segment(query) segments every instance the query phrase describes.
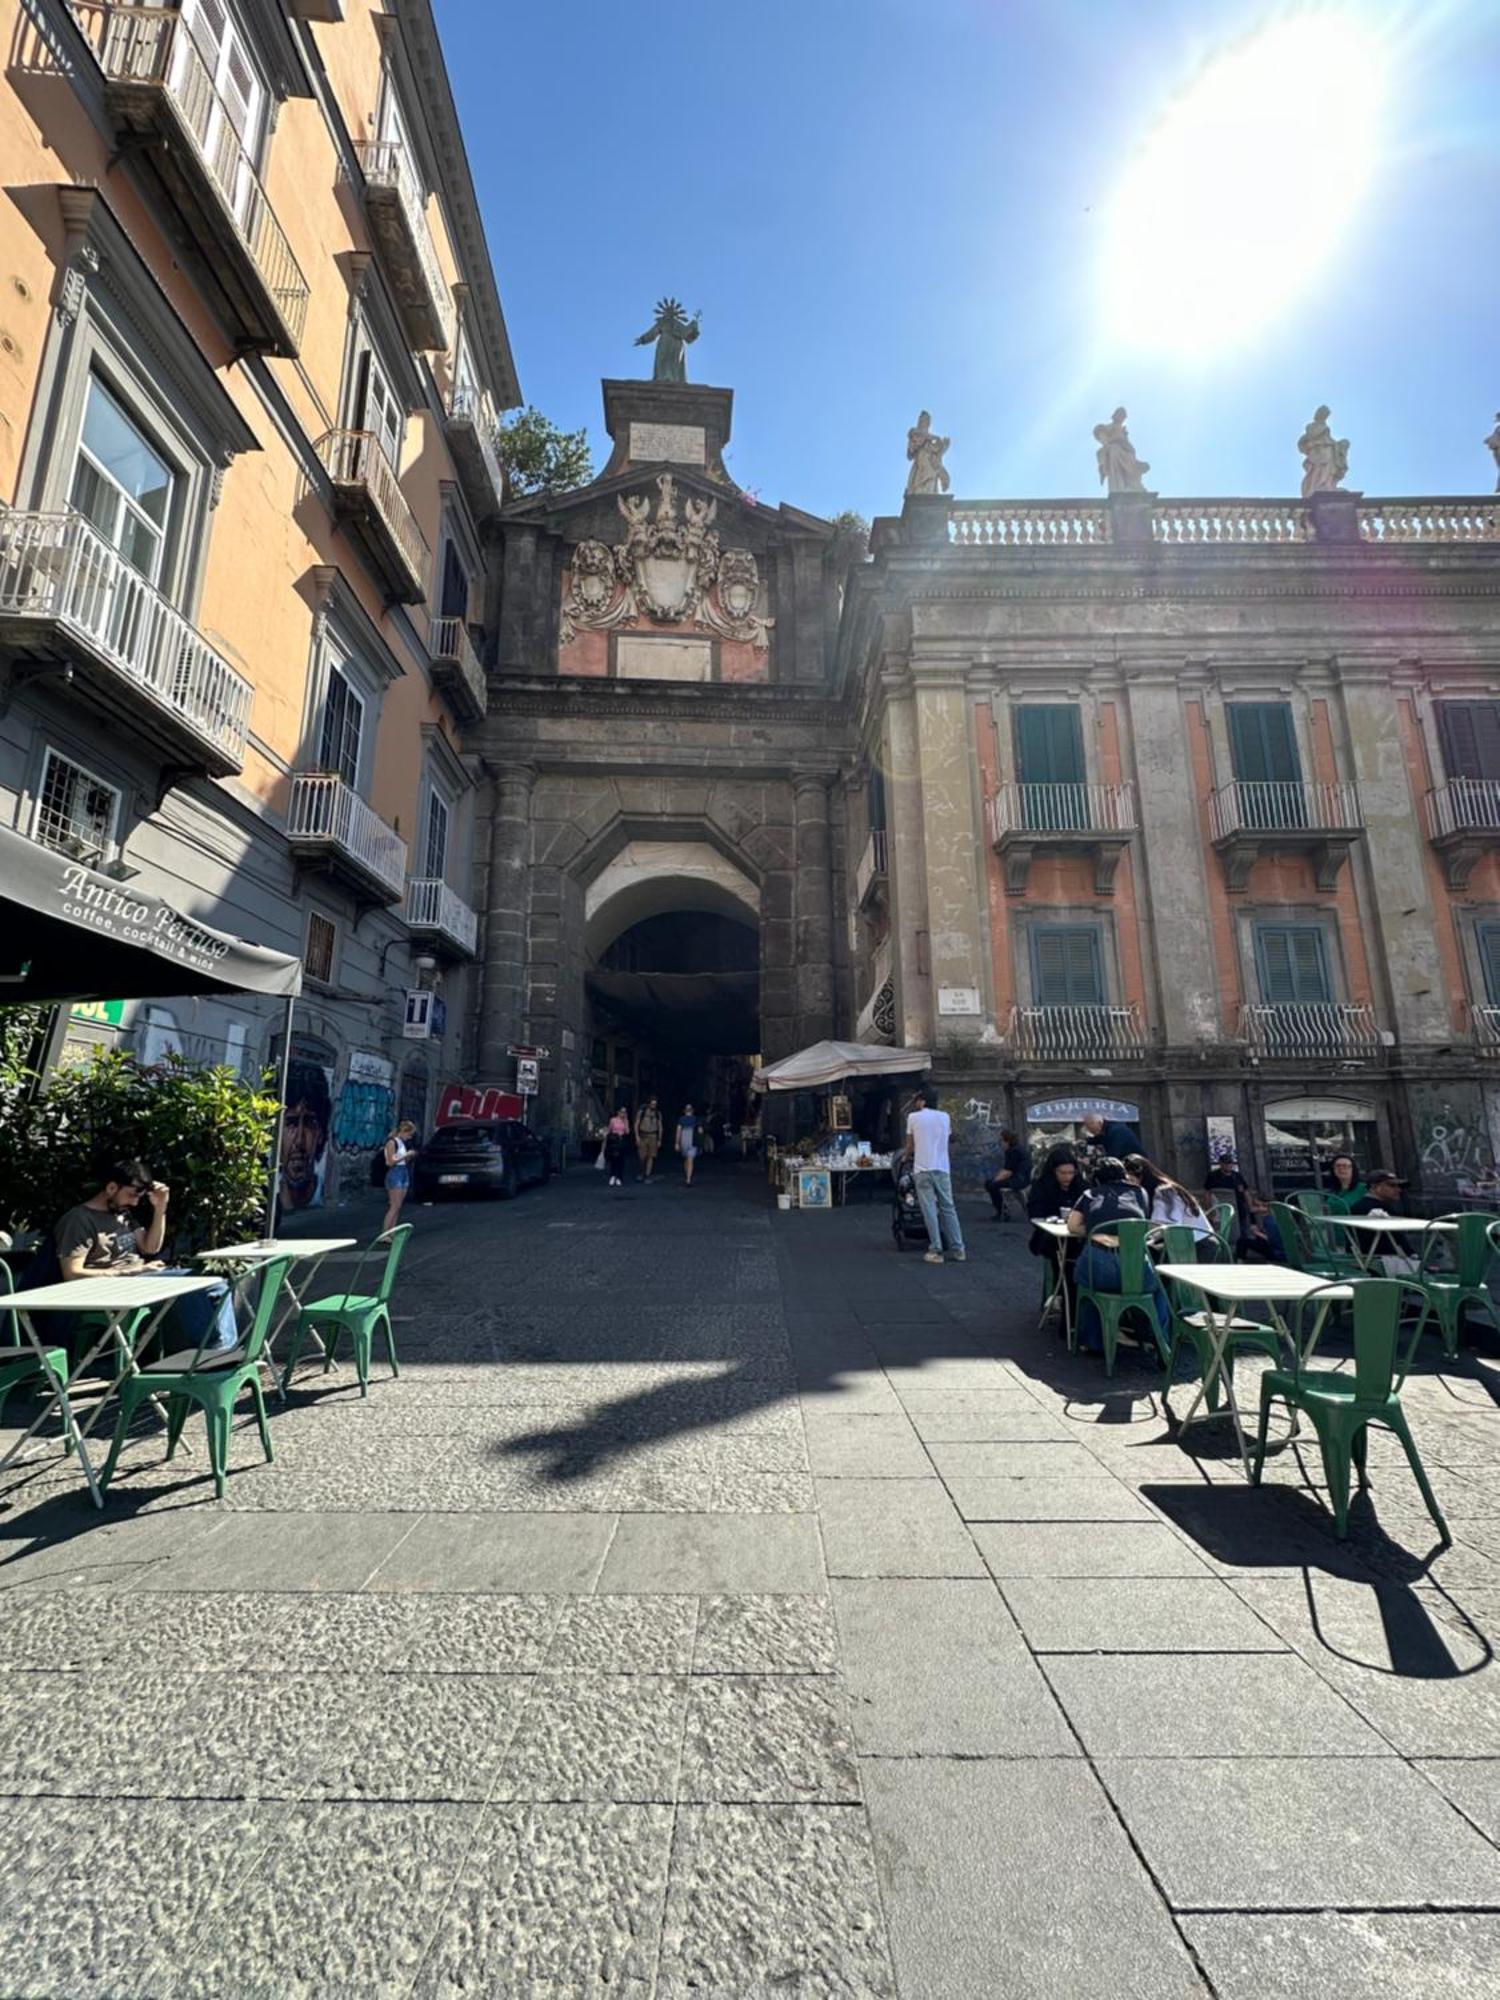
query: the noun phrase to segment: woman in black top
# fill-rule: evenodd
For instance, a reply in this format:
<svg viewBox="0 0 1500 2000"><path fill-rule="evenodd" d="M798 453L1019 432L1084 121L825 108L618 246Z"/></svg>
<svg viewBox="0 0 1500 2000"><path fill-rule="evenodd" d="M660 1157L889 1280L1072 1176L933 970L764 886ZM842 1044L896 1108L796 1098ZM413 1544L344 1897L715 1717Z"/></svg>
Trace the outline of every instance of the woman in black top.
<svg viewBox="0 0 1500 2000"><path fill-rule="evenodd" d="M1127 1220L1149 1221L1149 1198L1141 1187L1128 1181L1124 1164L1111 1156L1097 1163L1094 1185L1081 1194L1069 1213L1068 1228L1081 1246L1074 1280L1096 1291L1119 1293L1123 1287L1116 1240L1109 1235L1107 1226ZM1148 1256L1144 1263L1143 1288L1153 1299L1163 1354L1170 1334L1170 1307L1161 1282ZM1102 1332L1097 1311L1086 1302L1078 1321L1079 1345L1094 1352L1102 1348ZM1105 1241L1089 1240L1095 1230L1105 1231Z"/></svg>

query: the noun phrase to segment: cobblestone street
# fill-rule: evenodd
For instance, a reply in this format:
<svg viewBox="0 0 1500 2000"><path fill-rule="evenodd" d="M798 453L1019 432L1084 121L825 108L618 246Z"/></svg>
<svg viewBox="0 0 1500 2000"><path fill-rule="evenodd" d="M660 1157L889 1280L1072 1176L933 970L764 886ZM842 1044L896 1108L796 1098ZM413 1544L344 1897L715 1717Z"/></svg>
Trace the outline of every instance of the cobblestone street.
<svg viewBox="0 0 1500 2000"><path fill-rule="evenodd" d="M509 1204L422 1209L397 1295L402 1377L302 1374L263 1465L253 1427L236 1432L227 1502L212 1502L197 1419L191 1456L164 1464L160 1433L142 1429L99 1521L74 1471L54 1455L0 1516L3 1832L0 1987L9 1996L225 1996L861 1996L1260 2000L1350 1990L1377 2000L1500 1993L1500 1441L1500 1363L1491 1344L1407 1390L1412 1426L1457 1539L1443 1554L1400 1457L1378 1441L1347 1544L1332 1539L1315 1454L1280 1451L1256 1493L1223 1443L1195 1461L1168 1440L1154 1377L1123 1363L1115 1383L1036 1329L1038 1274L1019 1229L965 1203L969 1261L936 1269L892 1250L885 1204L778 1216L756 1171L718 1166L697 1185L606 1190L582 1170Z"/></svg>

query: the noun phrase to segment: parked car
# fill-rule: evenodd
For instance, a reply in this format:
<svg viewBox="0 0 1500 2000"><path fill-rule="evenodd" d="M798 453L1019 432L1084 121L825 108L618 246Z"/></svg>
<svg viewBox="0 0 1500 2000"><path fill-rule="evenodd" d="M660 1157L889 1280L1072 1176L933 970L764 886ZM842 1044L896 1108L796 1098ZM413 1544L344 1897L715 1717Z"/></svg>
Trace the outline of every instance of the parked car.
<svg viewBox="0 0 1500 2000"><path fill-rule="evenodd" d="M512 1198L521 1187L546 1182L550 1169L543 1141L526 1124L512 1119L449 1124L438 1129L422 1148L415 1163L413 1193L418 1202L466 1192L489 1192Z"/></svg>

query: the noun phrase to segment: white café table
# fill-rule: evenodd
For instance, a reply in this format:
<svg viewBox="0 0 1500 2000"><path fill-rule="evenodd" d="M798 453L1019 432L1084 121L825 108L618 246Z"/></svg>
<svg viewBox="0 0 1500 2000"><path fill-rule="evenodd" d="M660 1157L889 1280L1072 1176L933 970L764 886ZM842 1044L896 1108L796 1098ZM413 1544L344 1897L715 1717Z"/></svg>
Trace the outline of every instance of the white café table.
<svg viewBox="0 0 1500 2000"><path fill-rule="evenodd" d="M1414 1255L1420 1256L1422 1245L1419 1240L1433 1233L1456 1234L1456 1225L1451 1222L1414 1217L1372 1215L1346 1216L1329 1214L1310 1219L1318 1223L1330 1223L1351 1232L1350 1249L1364 1271L1371 1272L1381 1236L1389 1238L1411 1237Z"/></svg>
<svg viewBox="0 0 1500 2000"><path fill-rule="evenodd" d="M138 1275L74 1280L14 1293L3 1299L40 1359L47 1345L34 1323L50 1314L108 1314L104 1330L71 1371L74 1383L97 1355L113 1342L119 1354L121 1367L84 1425L77 1424L67 1385L54 1386L28 1430L0 1460L0 1471L12 1463L55 1404L61 1408L66 1430L74 1436L79 1458L95 1506L102 1507L103 1500L88 1453L87 1437L106 1402L126 1377L140 1372L135 1358L151 1339L169 1307L182 1297L210 1289L219 1281L210 1277L168 1276L144 1272ZM144 1307L149 1309L131 1339L125 1336L124 1322Z"/></svg>
<svg viewBox="0 0 1500 2000"><path fill-rule="evenodd" d="M1050 1239L1053 1245L1054 1269L1053 1285L1043 1302L1040 1319L1045 1320L1054 1301L1059 1301L1065 1337L1071 1342L1071 1305L1066 1279L1067 1249L1070 1241L1077 1240L1081 1248L1084 1239L1072 1237L1064 1218L1037 1219L1032 1226Z"/></svg>
<svg viewBox="0 0 1500 2000"><path fill-rule="evenodd" d="M1301 1357L1305 1361L1315 1349L1329 1306L1352 1298L1352 1286L1336 1284L1284 1266L1224 1264L1162 1264L1157 1265L1158 1277L1195 1290L1203 1300L1204 1319L1213 1350L1194 1399L1179 1424L1179 1431L1186 1431L1216 1378L1222 1383L1247 1477L1250 1472L1249 1448L1234 1392L1232 1371L1224 1363L1237 1305L1265 1302L1273 1328L1294 1354L1298 1349L1278 1306L1299 1303L1315 1292L1321 1295L1316 1320Z"/></svg>
<svg viewBox="0 0 1500 2000"><path fill-rule="evenodd" d="M277 1378L273 1352L275 1339L303 1308L303 1292L309 1290L325 1257L357 1246L357 1238L315 1238L310 1237L251 1242L198 1252L197 1261L207 1264L232 1264L243 1270L287 1256L308 1269L300 1274L301 1292L293 1284L290 1270L283 1286L283 1302L274 1325L268 1332L263 1352L272 1381ZM324 1352L321 1340L312 1334L316 1355ZM287 1386L284 1374L278 1386L284 1399Z"/></svg>

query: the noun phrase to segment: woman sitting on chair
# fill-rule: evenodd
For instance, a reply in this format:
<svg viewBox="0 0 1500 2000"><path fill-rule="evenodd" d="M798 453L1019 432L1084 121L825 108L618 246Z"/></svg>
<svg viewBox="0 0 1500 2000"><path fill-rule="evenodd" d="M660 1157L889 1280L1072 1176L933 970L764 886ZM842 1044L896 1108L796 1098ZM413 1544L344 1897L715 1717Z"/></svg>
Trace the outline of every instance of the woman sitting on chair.
<svg viewBox="0 0 1500 2000"><path fill-rule="evenodd" d="M1083 1242L1075 1273L1078 1286L1101 1292L1121 1292L1122 1286L1117 1237L1107 1233L1106 1225L1128 1220L1149 1221L1147 1194L1141 1186L1129 1183L1125 1163L1110 1156L1097 1162L1093 1186L1082 1193L1068 1214L1069 1233ZM1143 1285L1152 1298L1163 1342L1170 1334L1170 1307L1162 1283L1148 1257L1144 1264ZM1086 1299L1082 1304L1078 1325L1080 1347L1099 1352L1103 1343L1098 1313Z"/></svg>

